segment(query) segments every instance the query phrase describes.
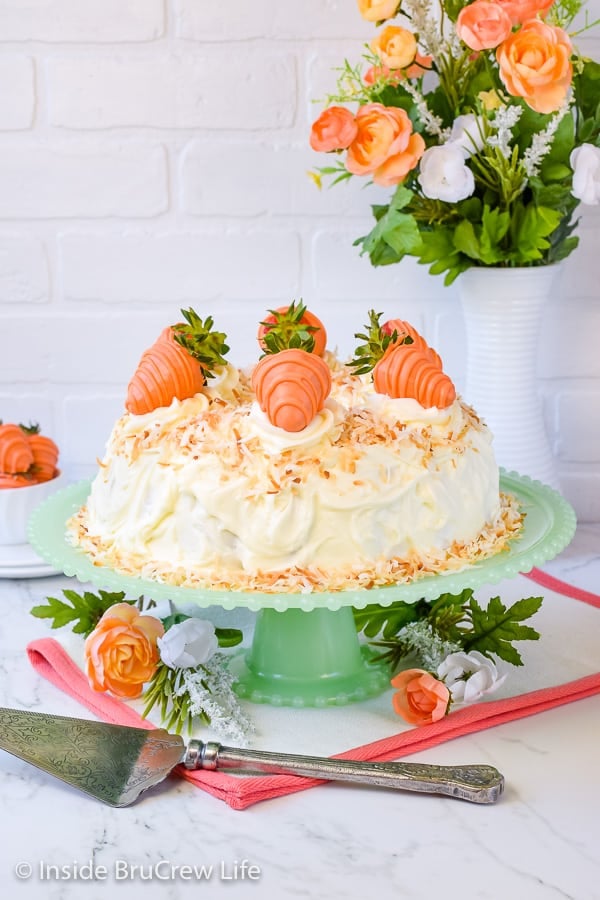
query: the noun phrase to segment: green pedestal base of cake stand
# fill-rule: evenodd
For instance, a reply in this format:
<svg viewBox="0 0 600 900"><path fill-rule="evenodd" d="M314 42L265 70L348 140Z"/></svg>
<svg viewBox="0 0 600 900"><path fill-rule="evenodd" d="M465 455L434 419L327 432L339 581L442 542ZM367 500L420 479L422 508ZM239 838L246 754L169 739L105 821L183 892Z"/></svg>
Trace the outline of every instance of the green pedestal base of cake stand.
<svg viewBox="0 0 600 900"><path fill-rule="evenodd" d="M575 515L569 504L556 491L523 475L501 472L500 489L516 496L525 515L524 529L506 550L456 572L424 577L410 583L370 589L355 589L338 592L288 593L281 594L197 588L170 585L96 566L78 549L66 542L65 523L86 501L91 483L82 481L54 494L32 514L28 536L34 549L57 570L110 591L124 591L131 597L143 596L204 607L217 605L229 611L242 606L258 613L251 649L232 657L232 668L238 680L238 694L252 701L284 706L333 706L359 701L383 692L390 682L386 670L370 661L368 650L360 646L353 620L352 607L362 608L373 603L385 607L397 601L413 602L497 582L527 572L553 558L570 542L575 530Z"/></svg>
<svg viewBox="0 0 600 900"><path fill-rule="evenodd" d="M338 610L319 609L308 612L293 609L283 612L265 608L258 613L252 645L248 652L234 658L230 668L236 676L236 694L253 702L282 706L302 707L307 706L322 707L352 703L382 693L389 685L389 670L370 661L372 657L367 648L360 646L351 608L346 607Z"/></svg>

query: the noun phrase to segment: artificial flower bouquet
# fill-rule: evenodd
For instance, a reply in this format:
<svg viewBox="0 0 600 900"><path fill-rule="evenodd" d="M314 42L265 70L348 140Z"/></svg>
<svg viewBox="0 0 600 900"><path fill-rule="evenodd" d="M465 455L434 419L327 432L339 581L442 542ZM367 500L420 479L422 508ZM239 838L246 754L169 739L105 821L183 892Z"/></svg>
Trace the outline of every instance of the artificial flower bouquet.
<svg viewBox="0 0 600 900"><path fill-rule="evenodd" d="M524 598L507 607L499 596L491 598L486 607L481 605L468 587L458 594L446 593L431 601L419 600L416 604L397 601L386 607L371 605L354 612L356 627L370 642L377 654L376 661L389 665L392 686L396 689L391 701L395 712L412 725L428 725L440 720L455 708L478 702L501 687L509 676L505 665L522 666L524 661L514 643L539 639L540 635L532 626L522 624L540 609L543 599L538 596Z"/></svg>
<svg viewBox="0 0 600 900"><path fill-rule="evenodd" d="M583 5L582 0L444 0L434 6L433 0L357 0L361 16L381 27L366 49L363 62L353 66L348 60L339 71L338 87L311 128L310 143L314 150L331 154L335 161L313 173L318 185L324 175L336 183L355 176L368 176L375 184L394 189L389 204L374 206L375 227L356 242L376 266L396 263L409 254L430 267L431 274L444 274L447 285L470 266L509 266L550 265L568 256L577 245L575 212L579 203L596 204L600 201L600 65L580 54L570 27Z"/></svg>
<svg viewBox="0 0 600 900"><path fill-rule="evenodd" d="M233 689L234 679L227 669L227 654L221 651L241 643L243 634L238 629L216 628L210 621L183 613L170 603L167 611L160 614L154 602L143 597L128 599L124 593L99 590L97 594L87 590L81 594L71 589L64 589L63 599L51 597L30 611L35 617L51 620L52 628L71 626L73 632L84 637L85 674L92 689L125 700L144 699L144 718L157 707L163 726L180 734L184 729L191 733L195 722L210 726L217 732L242 742L253 729L252 724L240 707Z"/></svg>
<svg viewBox="0 0 600 900"><path fill-rule="evenodd" d="M216 733L244 742L254 730L252 721L241 708L235 693L235 678L230 671L227 650L242 642L242 633L236 628L218 628L198 615L186 615L172 605L160 615L154 602L141 597L128 600L123 592L64 590L63 599L51 597L31 610L34 616L51 620L53 629L68 625L84 639L84 668L91 689L125 700L144 700L143 717L157 709L162 726L179 733L185 729L191 734L196 724L209 725ZM497 663L519 666L524 664L514 642L539 639L539 632L524 623L541 607L542 597L525 597L508 607L496 596L484 609L469 588L457 595L445 594L433 601L395 602L387 607L372 605L354 612L356 628L371 643L374 662L389 669L393 710L411 725L427 725L439 720L457 707L476 702L496 691L508 677Z"/></svg>

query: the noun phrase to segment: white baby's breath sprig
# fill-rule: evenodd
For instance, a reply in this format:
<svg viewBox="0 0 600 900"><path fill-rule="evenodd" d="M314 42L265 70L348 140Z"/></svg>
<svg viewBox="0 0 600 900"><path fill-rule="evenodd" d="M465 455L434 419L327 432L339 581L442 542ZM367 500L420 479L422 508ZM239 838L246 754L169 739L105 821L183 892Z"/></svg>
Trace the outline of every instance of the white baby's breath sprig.
<svg viewBox="0 0 600 900"><path fill-rule="evenodd" d="M512 130L518 121L522 114L522 107L516 106L502 106L497 109L491 124L496 133L488 136L487 141L490 146L495 146L506 159L510 158L512 151L510 145L513 137Z"/></svg>
<svg viewBox="0 0 600 900"><path fill-rule="evenodd" d="M431 135L439 138L442 143L449 139L451 130L443 127L442 120L436 115L429 110L425 97L417 87L407 79L403 84L404 89L409 93L413 100L421 121L426 132Z"/></svg>
<svg viewBox="0 0 600 900"><path fill-rule="evenodd" d="M443 640L432 628L427 619L422 619L404 626L398 634L398 638L408 648L418 656L421 663L425 669L434 672L438 667L449 655L462 649L461 644L451 641Z"/></svg>
<svg viewBox="0 0 600 900"><path fill-rule="evenodd" d="M434 57L438 57L448 48L440 29L438 21L432 10L432 0L405 0L402 4L402 11L410 18L414 31L418 36L419 42L426 52Z"/></svg>
<svg viewBox="0 0 600 900"><path fill-rule="evenodd" d="M187 695L189 702L189 713L194 716L201 716L210 720L210 727L219 734L233 739L242 744L255 729L250 719L242 710L233 689L234 678L227 668L227 658L224 654L215 653L210 660L210 668L202 666L196 669L183 669L181 679L176 691L177 696Z"/></svg>
<svg viewBox="0 0 600 900"><path fill-rule="evenodd" d="M570 102L568 99L551 118L545 128L541 131L533 135L532 141L530 146L523 155L522 162L526 175L530 178L538 174L543 160L550 150L560 123L569 110Z"/></svg>

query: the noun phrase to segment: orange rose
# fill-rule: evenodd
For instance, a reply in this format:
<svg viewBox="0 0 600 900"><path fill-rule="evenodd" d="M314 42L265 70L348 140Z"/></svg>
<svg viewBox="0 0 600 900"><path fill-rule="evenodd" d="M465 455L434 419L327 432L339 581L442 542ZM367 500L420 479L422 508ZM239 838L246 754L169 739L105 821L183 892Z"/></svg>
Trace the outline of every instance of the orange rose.
<svg viewBox="0 0 600 900"><path fill-rule="evenodd" d="M408 722L415 725L430 724L437 721L446 715L450 699L450 692L446 686L426 671L419 669L410 669L400 673L392 679L391 685L399 690L393 697L393 705L396 712Z"/></svg>
<svg viewBox="0 0 600 900"><path fill-rule="evenodd" d="M431 70L433 61L433 58L429 55L423 55L418 51L417 51L413 64L407 68L405 73L408 78L414 78L421 77L425 71Z"/></svg>
<svg viewBox="0 0 600 900"><path fill-rule="evenodd" d="M371 66L365 73L363 79L365 84L371 86L381 79L386 79L392 84L398 84L405 78L416 78L420 77L427 71L431 70L433 61L432 56L424 56L417 50L413 63L404 70L396 70L392 71L388 66Z"/></svg>
<svg viewBox="0 0 600 900"><path fill-rule="evenodd" d="M319 152L327 152L346 149L355 138L358 130L353 113L343 107L333 106L324 110L316 121L312 125L310 137L310 147Z"/></svg>
<svg viewBox="0 0 600 900"><path fill-rule="evenodd" d="M384 78L393 84L397 84L401 82L405 76L404 72L397 70L392 72L387 66L372 66L364 73L363 82L367 85L372 85Z"/></svg>
<svg viewBox="0 0 600 900"><path fill-rule="evenodd" d="M356 115L357 135L348 148L346 167L351 173L359 175L372 174L391 157L407 150L412 130L412 125L406 112L400 108L386 107L378 102L363 105Z"/></svg>
<svg viewBox="0 0 600 900"><path fill-rule="evenodd" d="M544 18L555 0L495 0L507 13L511 19L513 25L521 24L540 15Z"/></svg>
<svg viewBox="0 0 600 900"><path fill-rule="evenodd" d="M364 19L374 22L380 22L394 17L400 4L400 0L357 0L359 12Z"/></svg>
<svg viewBox="0 0 600 900"><path fill-rule="evenodd" d="M459 38L470 48L476 51L494 48L504 41L511 34L512 24L510 17L500 4L486 0L476 0L471 4L466 6L460 11L456 24L456 31Z"/></svg>
<svg viewBox="0 0 600 900"><path fill-rule="evenodd" d="M374 183L386 187L395 185L402 181L410 171L414 169L425 150L425 142L420 134L414 133L410 136L406 149L402 152L389 157L373 174Z"/></svg>
<svg viewBox="0 0 600 900"><path fill-rule="evenodd" d="M156 640L164 634L163 624L154 617L139 614L136 608L127 603L119 603L114 605L103 615L94 631L87 637L84 647L87 677L93 690L110 693L117 697L134 698L141 694L143 684L152 678L160 658Z"/></svg>
<svg viewBox="0 0 600 900"><path fill-rule="evenodd" d="M557 111L566 97L572 80L572 68L570 60L572 45L568 36L560 27L548 25L539 20L535 19L525 23L519 30L509 36L497 49L496 56L499 65L501 78L509 94L522 98L535 111L546 114Z"/></svg>
<svg viewBox="0 0 600 900"><path fill-rule="evenodd" d="M404 69L414 61L417 51L416 39L413 33L402 27L387 25L371 42L370 47L374 54L379 57L383 65L393 69Z"/></svg>

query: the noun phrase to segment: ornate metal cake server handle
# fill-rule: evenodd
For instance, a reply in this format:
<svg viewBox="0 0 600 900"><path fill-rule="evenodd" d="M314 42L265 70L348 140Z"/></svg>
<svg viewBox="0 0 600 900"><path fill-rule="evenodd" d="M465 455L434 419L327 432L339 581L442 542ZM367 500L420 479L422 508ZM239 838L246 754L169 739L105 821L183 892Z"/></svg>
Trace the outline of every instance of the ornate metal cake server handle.
<svg viewBox="0 0 600 900"><path fill-rule="evenodd" d="M366 762L231 748L215 742L203 742L199 740L190 740L182 763L189 769L243 769L247 771L300 775L327 780L349 782L424 793L440 794L481 804L494 803L504 790L504 777L496 768L486 765L445 766L398 762L388 763Z"/></svg>
<svg viewBox="0 0 600 900"><path fill-rule="evenodd" d="M179 763L190 769L232 769L296 775L420 792L440 794L482 804L495 803L504 788L504 778L495 768L486 765L444 766L397 762L391 763L364 762L233 748L193 739L186 747L181 736L159 729L151 730L0 707L0 747L71 785L113 806L125 806L135 801L142 792L161 782Z"/></svg>

